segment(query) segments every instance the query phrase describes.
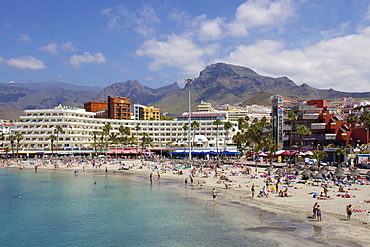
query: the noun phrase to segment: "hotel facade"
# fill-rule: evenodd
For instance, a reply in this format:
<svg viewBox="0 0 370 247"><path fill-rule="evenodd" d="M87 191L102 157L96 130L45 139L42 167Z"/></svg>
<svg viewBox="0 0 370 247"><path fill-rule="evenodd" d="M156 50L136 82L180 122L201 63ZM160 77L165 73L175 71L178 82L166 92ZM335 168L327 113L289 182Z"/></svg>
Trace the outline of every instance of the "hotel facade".
<svg viewBox="0 0 370 247"><path fill-rule="evenodd" d="M152 141L152 145L163 146L168 145L176 147L187 145L189 140L188 135L191 135L190 140L195 140L194 136L202 136L207 138L201 143L193 143L192 145L204 148L214 147L216 136L218 137L218 147L224 147L224 142L227 146L232 144L232 137L238 130L237 122L230 121L234 127L226 131L222 125L217 126L210 120L199 120L200 127L194 131L191 127L190 131L185 131L183 126L188 124L188 120L161 120L157 121L145 120L106 119L100 118L95 118L96 113L76 108L59 106L53 109L45 109L25 110L24 115L20 117L20 121L15 123L16 127L13 133L21 133L23 136L20 142L20 150L51 150L51 144L50 135L57 135L58 137L54 144L55 149L72 150L92 150L94 146L94 133L103 131L105 125L110 124L112 128L109 132L120 135L119 130L120 126L129 127L133 135L140 140L143 133L147 133ZM59 125L63 131L55 133ZM5 140L3 144L10 145L9 141Z"/></svg>

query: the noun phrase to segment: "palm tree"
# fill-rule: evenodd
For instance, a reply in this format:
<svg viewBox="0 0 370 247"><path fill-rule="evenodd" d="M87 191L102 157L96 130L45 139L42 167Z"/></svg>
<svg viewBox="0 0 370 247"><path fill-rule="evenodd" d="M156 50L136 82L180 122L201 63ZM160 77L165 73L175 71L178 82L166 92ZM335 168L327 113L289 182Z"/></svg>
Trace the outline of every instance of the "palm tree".
<svg viewBox="0 0 370 247"><path fill-rule="evenodd" d="M92 132L93 136L94 146L95 154L97 154L97 135L99 135L99 132L98 131L94 131Z"/></svg>
<svg viewBox="0 0 370 247"><path fill-rule="evenodd" d="M99 142L100 146L100 151L102 154L103 150L103 147L106 134L106 133L105 131L101 131L100 133L99 131L100 137L100 144Z"/></svg>
<svg viewBox="0 0 370 247"><path fill-rule="evenodd" d="M189 128L188 124L184 124L182 127L183 131L184 129L184 135L186 140L186 135Z"/></svg>
<svg viewBox="0 0 370 247"><path fill-rule="evenodd" d="M337 148L335 151L335 153L338 157L338 164L340 164L340 156L346 154L345 150L342 148Z"/></svg>
<svg viewBox="0 0 370 247"><path fill-rule="evenodd" d="M239 132L237 134L232 137L233 142L237 144L237 149L242 153L245 148L246 143L247 145L247 140L246 135Z"/></svg>
<svg viewBox="0 0 370 247"><path fill-rule="evenodd" d="M350 113L349 115L348 113L347 120L346 118L348 124L350 124L350 128L353 129L355 124L358 122L358 115L357 117L354 113Z"/></svg>
<svg viewBox="0 0 370 247"><path fill-rule="evenodd" d="M311 135L311 131L304 125L300 125L296 128L297 130L297 132L300 137L300 144L298 154L300 153L302 149L304 136L309 135Z"/></svg>
<svg viewBox="0 0 370 247"><path fill-rule="evenodd" d="M320 167L320 163L322 163L319 161L322 161L324 157L328 157L328 156L326 152L327 151L321 151L315 150L317 151L314 151L315 156L317 160L318 167Z"/></svg>
<svg viewBox="0 0 370 247"><path fill-rule="evenodd" d="M218 141L219 125L222 125L222 121L220 119L216 119L213 123L213 125L216 125L216 144L217 154L217 158L219 158L219 152L218 145Z"/></svg>
<svg viewBox="0 0 370 247"><path fill-rule="evenodd" d="M52 135L49 136L49 138L51 142L52 157L53 155L54 157L54 141L57 140L57 136L56 136L52 134Z"/></svg>
<svg viewBox="0 0 370 247"><path fill-rule="evenodd" d="M7 145L4 149L4 151L6 154L6 159L10 150L10 147L8 146Z"/></svg>
<svg viewBox="0 0 370 247"><path fill-rule="evenodd" d="M253 144L253 149L254 153L258 153L258 152L263 145L263 133L262 133L267 123L267 119L263 118L259 121L256 117L245 133L247 142L251 145ZM257 172L257 161L255 158L255 169Z"/></svg>
<svg viewBox="0 0 370 247"><path fill-rule="evenodd" d="M366 126L366 122L370 119L370 112L366 110L364 111L363 111L359 117L360 120L363 126Z"/></svg>
<svg viewBox="0 0 370 247"><path fill-rule="evenodd" d="M200 124L199 123L198 121L194 121L191 123L191 127L193 128L193 144L195 142L195 138L196 130L199 129Z"/></svg>
<svg viewBox="0 0 370 247"><path fill-rule="evenodd" d="M137 144L136 145L136 156L137 158L137 153L138 151L137 152L139 144L138 142L139 140L138 134L141 129L141 128L138 123L135 127L136 133Z"/></svg>
<svg viewBox="0 0 370 247"><path fill-rule="evenodd" d="M20 142L23 138L23 134L19 132L18 132L16 133L15 133L17 144L17 159L18 157L19 150Z"/></svg>
<svg viewBox="0 0 370 247"><path fill-rule="evenodd" d="M280 145L277 145L275 140L273 136L271 135L267 135L263 140L264 148L265 148L269 151L268 158L269 156L269 161L270 165L272 165L272 161L276 151L279 146Z"/></svg>
<svg viewBox="0 0 370 247"><path fill-rule="evenodd" d="M224 124L224 128L226 132L226 138L224 140L224 149L226 152L226 142L228 139L229 134L229 130L233 127L232 123L228 121L229 122L225 122Z"/></svg>
<svg viewBox="0 0 370 247"><path fill-rule="evenodd" d="M63 132L63 129L61 125L58 125L58 127L57 125L55 129L56 133L57 147L59 147L59 133Z"/></svg>
<svg viewBox="0 0 370 247"><path fill-rule="evenodd" d="M8 138L10 142L12 151L12 156L14 159L14 142L15 142L17 137L14 135L9 135Z"/></svg>
<svg viewBox="0 0 370 247"><path fill-rule="evenodd" d="M128 137L131 133L131 129L128 127L126 126L125 128L122 124L119 128L119 131L121 135L121 139L120 137L121 142L125 142L127 144Z"/></svg>
<svg viewBox="0 0 370 247"><path fill-rule="evenodd" d="M119 139L118 138L118 134L116 133L110 133L109 138L108 136L109 141L113 144L117 144Z"/></svg>
<svg viewBox="0 0 370 247"><path fill-rule="evenodd" d="M152 139L150 138L148 133L144 132L143 131L141 140L142 142L142 149L141 153L143 153L144 148L146 144L150 144L152 141Z"/></svg>

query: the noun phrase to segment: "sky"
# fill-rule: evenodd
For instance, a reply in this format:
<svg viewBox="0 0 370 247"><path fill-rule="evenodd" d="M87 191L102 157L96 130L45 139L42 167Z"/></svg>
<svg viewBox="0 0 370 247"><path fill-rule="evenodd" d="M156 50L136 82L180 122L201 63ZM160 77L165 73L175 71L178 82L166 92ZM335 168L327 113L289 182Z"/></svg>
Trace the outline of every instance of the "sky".
<svg viewBox="0 0 370 247"><path fill-rule="evenodd" d="M273 77L286 76L298 85L305 83L315 88L354 92L370 91L370 0L227 0L140 0L102 1L80 0L0 0L0 82L12 81L21 83L28 81L38 82L53 81L67 82L78 85L103 86L134 79L151 88L157 88L177 82L183 88L185 78L196 78L207 65L220 62L248 67L261 75Z"/></svg>

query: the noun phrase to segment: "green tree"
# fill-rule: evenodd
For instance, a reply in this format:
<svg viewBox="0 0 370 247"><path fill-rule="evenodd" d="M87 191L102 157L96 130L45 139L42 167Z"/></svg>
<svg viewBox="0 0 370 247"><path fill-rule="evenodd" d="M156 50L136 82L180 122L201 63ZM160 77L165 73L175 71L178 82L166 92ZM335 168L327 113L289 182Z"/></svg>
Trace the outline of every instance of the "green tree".
<svg viewBox="0 0 370 247"><path fill-rule="evenodd" d="M146 145L151 143L152 141L152 139L150 138L148 133L144 132L142 134L141 141L142 145L142 149L141 153L143 153L143 151Z"/></svg>
<svg viewBox="0 0 370 247"><path fill-rule="evenodd" d="M347 119L346 117L347 122L350 126L351 129L353 129L355 125L358 121L358 115L357 117L354 113L350 113L349 115L348 113Z"/></svg>
<svg viewBox="0 0 370 247"><path fill-rule="evenodd" d="M193 128L193 143L195 142L195 138L196 130L198 130L200 126L199 122L198 121L194 121L191 123L191 127Z"/></svg>
<svg viewBox="0 0 370 247"><path fill-rule="evenodd" d="M219 154L218 139L219 129L219 125L222 125L222 121L220 119L216 119L213 123L213 125L216 125L216 146L217 154L217 158L219 158Z"/></svg>
<svg viewBox="0 0 370 247"><path fill-rule="evenodd" d="M224 149L226 152L226 143L228 140L230 128L231 130L233 127L232 123L228 121L229 122L224 122L224 128L226 132L226 138L224 140Z"/></svg>
<svg viewBox="0 0 370 247"><path fill-rule="evenodd" d="M268 155L270 165L272 165L272 162L276 152L279 146L280 145L277 145L275 140L273 136L271 135L267 135L263 140L263 145L265 149L269 152Z"/></svg>
<svg viewBox="0 0 370 247"><path fill-rule="evenodd" d="M183 131L184 129L184 135L186 141L186 138L187 132L189 128L188 124L184 124L182 127Z"/></svg>
<svg viewBox="0 0 370 247"><path fill-rule="evenodd" d="M252 123L247 130L245 134L248 144L253 146L253 150L256 154L260 151L263 146L263 140L264 136L263 131L267 124L267 119L265 118L260 119L262 120L258 120L256 117L252 122ZM257 172L257 161L255 158L255 168Z"/></svg>
<svg viewBox="0 0 370 247"><path fill-rule="evenodd" d="M57 139L57 136L56 136L52 134L52 135L49 136L49 141L50 139L51 143L52 156L54 156L54 143Z"/></svg>
<svg viewBox="0 0 370 247"><path fill-rule="evenodd" d="M312 134L310 130L304 125L299 125L299 127L298 125L296 129L297 131L298 136L299 134L300 140L300 144L298 154L301 152L303 146L303 142L304 136L309 135L311 135Z"/></svg>
<svg viewBox="0 0 370 247"><path fill-rule="evenodd" d="M12 152L12 156L14 159L14 144L17 138L15 135L9 135L8 138L11 145Z"/></svg>
<svg viewBox="0 0 370 247"><path fill-rule="evenodd" d="M314 154L317 160L318 166L320 166L320 162L325 158L323 157L328 157L327 153L326 152L322 150L323 151L316 150L315 149Z"/></svg>
<svg viewBox="0 0 370 247"><path fill-rule="evenodd" d="M55 129L56 135L57 145L59 149L59 134L63 132L63 129L61 125L57 125Z"/></svg>
<svg viewBox="0 0 370 247"><path fill-rule="evenodd" d="M23 134L19 132L15 133L17 145L17 158L18 158L20 143L20 142L23 138Z"/></svg>
<svg viewBox="0 0 370 247"><path fill-rule="evenodd" d="M141 129L141 128L138 123L135 127L136 133L137 144L136 145L136 157L137 155L138 150L137 152L139 144L139 142L138 144L139 140L139 132Z"/></svg>
<svg viewBox="0 0 370 247"><path fill-rule="evenodd" d="M345 150L342 148L337 148L335 151L336 156L337 154L338 160L338 164L342 163L340 162L340 158L341 156L346 154Z"/></svg>
<svg viewBox="0 0 370 247"><path fill-rule="evenodd" d="M93 131L92 133L93 137L94 145L93 143L94 146L95 154L97 154L97 137L100 133L97 131Z"/></svg>

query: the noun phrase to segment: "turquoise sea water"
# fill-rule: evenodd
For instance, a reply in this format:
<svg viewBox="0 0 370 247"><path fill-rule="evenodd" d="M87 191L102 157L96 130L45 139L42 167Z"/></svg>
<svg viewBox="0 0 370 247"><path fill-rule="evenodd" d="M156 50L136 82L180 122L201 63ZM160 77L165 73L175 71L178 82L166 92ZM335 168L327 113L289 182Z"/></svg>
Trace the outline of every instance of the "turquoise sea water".
<svg viewBox="0 0 370 247"><path fill-rule="evenodd" d="M129 175L81 172L77 176L71 171L50 171L14 170L0 169L0 246L193 246L308 246L321 245L320 239L315 238L314 229L310 226L280 219L273 215L234 203L212 202L210 191L187 189L175 182L163 180L160 184L155 180L152 186L146 179L138 180Z"/></svg>

